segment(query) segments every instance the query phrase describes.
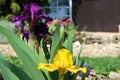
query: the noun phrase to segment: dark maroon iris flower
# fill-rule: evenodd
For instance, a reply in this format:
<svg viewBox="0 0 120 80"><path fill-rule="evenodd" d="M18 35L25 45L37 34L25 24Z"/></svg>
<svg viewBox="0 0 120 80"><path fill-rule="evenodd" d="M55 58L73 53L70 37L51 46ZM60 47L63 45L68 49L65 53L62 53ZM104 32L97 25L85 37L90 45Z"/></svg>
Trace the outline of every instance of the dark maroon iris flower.
<svg viewBox="0 0 120 80"><path fill-rule="evenodd" d="M48 26L44 23L40 23L36 25L34 29L34 34L38 41L42 40L40 39L42 38L46 35L44 34L48 34Z"/></svg>
<svg viewBox="0 0 120 80"><path fill-rule="evenodd" d="M29 31L28 30L24 30L22 34L22 40L26 39L27 41L28 44L29 36Z"/></svg>

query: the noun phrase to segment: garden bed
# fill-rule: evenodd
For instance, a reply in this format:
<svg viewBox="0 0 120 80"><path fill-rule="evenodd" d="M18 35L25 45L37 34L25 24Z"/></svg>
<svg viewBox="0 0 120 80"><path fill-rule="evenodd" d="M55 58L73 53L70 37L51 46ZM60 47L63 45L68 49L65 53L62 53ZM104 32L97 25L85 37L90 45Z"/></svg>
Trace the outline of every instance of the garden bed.
<svg viewBox="0 0 120 80"><path fill-rule="evenodd" d="M112 35L114 34L112 33L108 34L107 32L107 34L103 33L105 34L101 33L102 34L98 33L100 34L92 33L94 34L90 33L89 34L92 34L92 36L87 37L87 40L85 45L84 46L83 50L81 54L81 57L84 57L80 59L83 59L84 58L86 63L93 67L94 72L95 70L96 76L101 78L100 80L102 80L102 76L103 78L104 76L104 80L112 80L107 77L108 75L109 77L109 74L112 70L115 71L119 69L119 67L117 67L118 65L115 66L114 63L117 62L116 64L120 64L119 63L119 57L116 56L119 56L120 54L120 43L119 41L115 42L111 41L111 39L115 40L112 38L108 38ZM0 44L0 51L6 56L16 56L15 52L14 51L10 45L11 44ZM73 44L73 52L74 56L77 56L77 54L80 50L80 48L82 45L83 44L79 42L82 42L80 41L80 37L79 35L79 39L76 40ZM99 39L100 38L95 38L101 35L102 35L101 39L100 40L104 40L103 41L99 41ZM116 34L116 33L113 35L119 35L119 33ZM117 58L109 58L111 57L115 57ZM102 57L103 58L98 58L98 57ZM84 39L84 35L82 38ZM88 80L90 80L89 77ZM105 35L104 37L102 36ZM90 42L92 43L87 43ZM88 58L91 57L93 58ZM87 34L88 36L88 32ZM109 55L110 57L108 57ZM103 39L104 38L106 39ZM105 64L107 65L104 65Z"/></svg>

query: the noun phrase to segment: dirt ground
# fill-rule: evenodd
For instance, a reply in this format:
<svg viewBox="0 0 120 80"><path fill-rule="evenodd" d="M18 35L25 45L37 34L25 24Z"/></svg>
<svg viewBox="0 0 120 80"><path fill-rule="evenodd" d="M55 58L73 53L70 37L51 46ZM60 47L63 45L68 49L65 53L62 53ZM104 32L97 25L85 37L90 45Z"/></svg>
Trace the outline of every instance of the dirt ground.
<svg viewBox="0 0 120 80"><path fill-rule="evenodd" d="M87 42L93 42L94 40L94 43L91 43L84 45L83 52L82 50L81 56L92 57L99 57L108 56L115 57L119 55L120 55L120 33L97 33L99 32L95 33L85 33L85 35L87 34L89 36L88 39L89 41ZM0 44L0 52L1 52L6 56L14 56L16 55L14 51L11 47L10 44ZM78 56L77 55L80 50L81 45L79 41L78 40L80 39L76 40L73 44L73 52L74 56ZM117 39L116 38L117 35ZM115 41L117 40L117 42ZM83 37L84 39L84 36Z"/></svg>
<svg viewBox="0 0 120 80"><path fill-rule="evenodd" d="M93 44L88 44L84 45L83 52L82 50L81 56L92 57L99 57L108 56L115 57L119 55L120 55L120 43L114 44L116 43L103 44L99 44L95 43ZM0 44L0 52L1 52L6 56L16 56L15 52L14 51L9 44ZM78 41L76 41L73 46L73 50L74 56L77 56L77 54L80 50L81 45L80 44Z"/></svg>
<svg viewBox="0 0 120 80"><path fill-rule="evenodd" d="M88 44L84 45L83 52L82 50L81 56L90 57L101 57L105 56L116 57L120 55L120 43L114 44L116 43L112 43L102 44L95 43L93 44ZM80 49L81 45L78 45L74 47L73 51L75 56L76 56ZM78 43L77 41L76 43Z"/></svg>

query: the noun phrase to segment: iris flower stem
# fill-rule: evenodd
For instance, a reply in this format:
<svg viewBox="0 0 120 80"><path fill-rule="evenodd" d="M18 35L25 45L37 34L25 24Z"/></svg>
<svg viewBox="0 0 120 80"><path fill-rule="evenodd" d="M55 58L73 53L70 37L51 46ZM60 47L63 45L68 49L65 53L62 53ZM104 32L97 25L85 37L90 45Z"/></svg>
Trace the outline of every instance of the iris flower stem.
<svg viewBox="0 0 120 80"><path fill-rule="evenodd" d="M64 75L63 74L59 74L59 80L64 80Z"/></svg>

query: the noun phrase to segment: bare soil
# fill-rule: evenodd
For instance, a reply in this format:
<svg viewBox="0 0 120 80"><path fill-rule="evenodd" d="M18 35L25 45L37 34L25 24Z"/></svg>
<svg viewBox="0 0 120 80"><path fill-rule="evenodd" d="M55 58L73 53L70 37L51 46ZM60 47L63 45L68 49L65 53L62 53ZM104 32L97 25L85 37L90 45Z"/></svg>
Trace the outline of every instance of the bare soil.
<svg viewBox="0 0 120 80"><path fill-rule="evenodd" d="M83 52L82 50L81 56L90 57L99 57L108 56L115 57L120 55L120 39L119 41L120 37L120 33L108 33L94 32L95 33L91 32L87 33L89 32L85 33L82 33L85 35L81 37L84 38L86 34L87 36L88 34L88 39L89 41L87 42L92 42L92 43L91 43L84 45ZM6 56L16 56L16 55L14 51L10 45L11 44L0 44L0 52L1 52ZM80 50L81 45L79 39L77 39L73 44L73 52L74 56L78 56L77 55ZM81 33L76 36L80 38L80 37ZM117 43L116 41L116 37L115 39L116 35L118 39L117 38ZM93 42L92 41L94 41L94 44ZM101 42L103 43L98 43ZM92 40L91 39L92 37Z"/></svg>
<svg viewBox="0 0 120 80"><path fill-rule="evenodd" d="M120 55L120 43L114 44L116 43L102 44L95 43L93 44L88 44L84 45L83 52L82 50L81 56L90 57L99 57L108 56L115 57ZM1 52L6 56L16 56L15 52L14 51L10 45L11 44L0 44L0 52ZM80 50L81 45L77 42L75 42L73 48L74 48L73 51L75 57Z"/></svg>

